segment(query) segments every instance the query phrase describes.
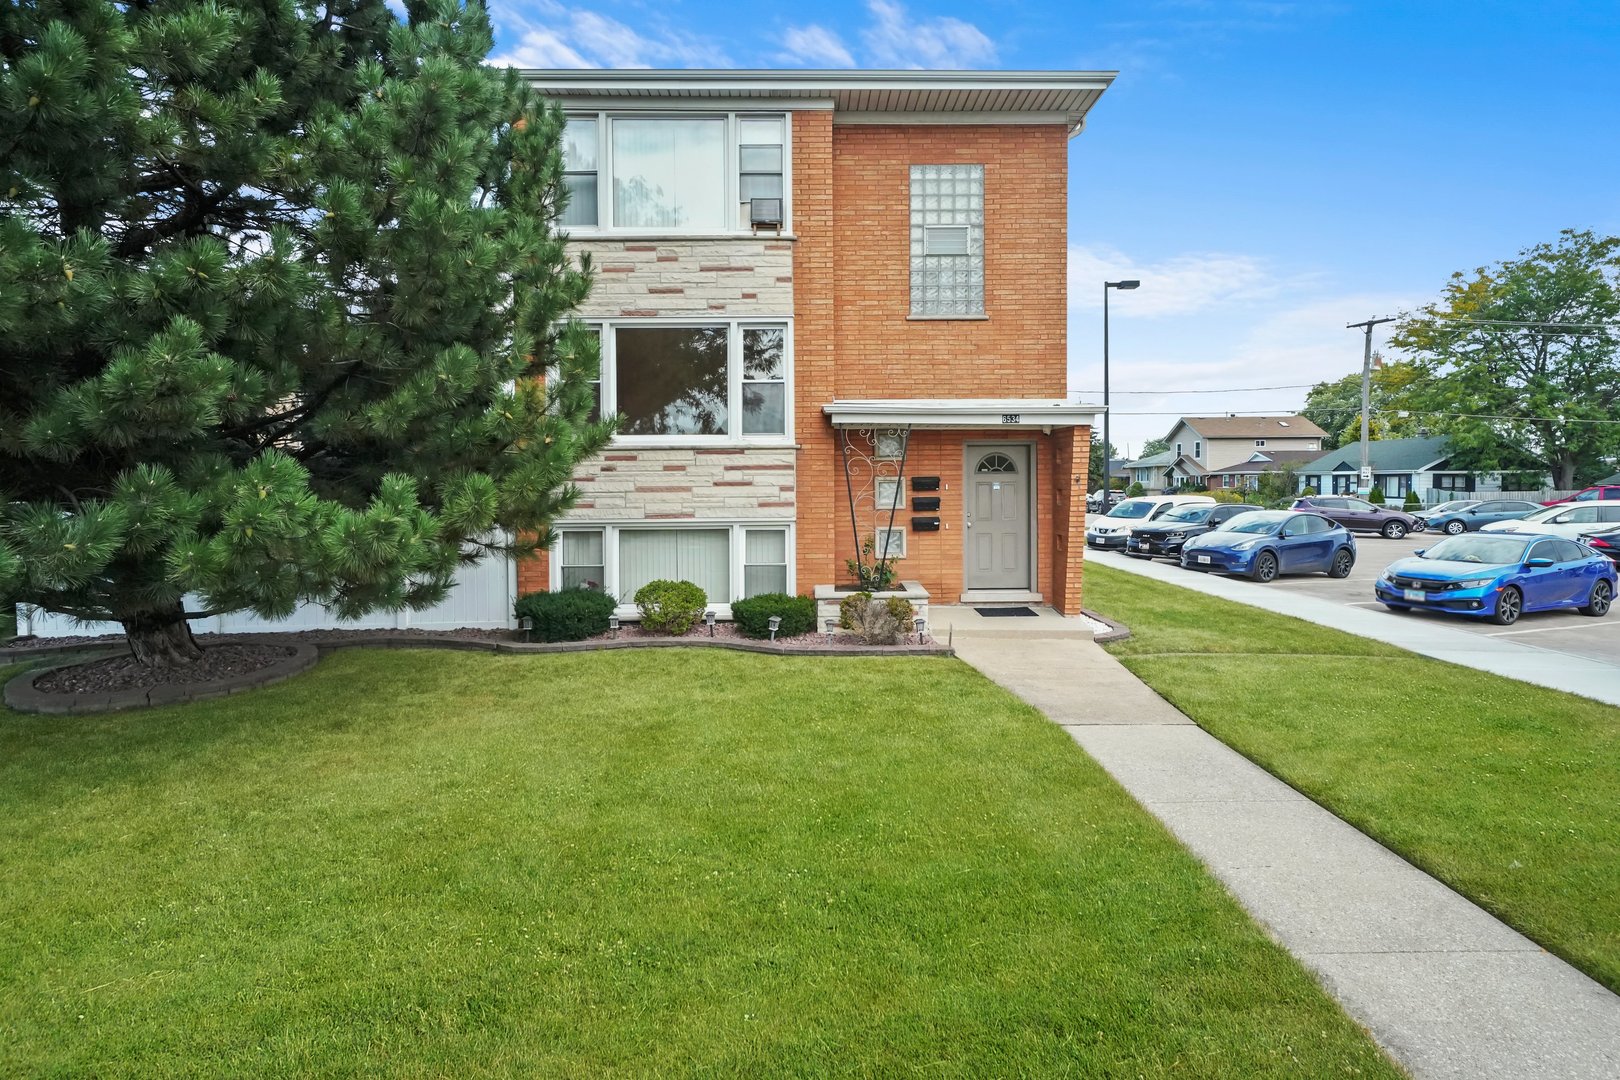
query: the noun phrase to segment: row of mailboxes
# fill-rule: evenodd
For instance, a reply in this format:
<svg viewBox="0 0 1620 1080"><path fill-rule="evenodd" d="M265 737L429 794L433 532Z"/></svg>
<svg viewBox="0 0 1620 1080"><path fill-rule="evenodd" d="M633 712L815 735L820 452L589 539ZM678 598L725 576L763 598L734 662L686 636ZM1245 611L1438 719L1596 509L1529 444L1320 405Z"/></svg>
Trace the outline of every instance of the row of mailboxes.
<svg viewBox="0 0 1620 1080"><path fill-rule="evenodd" d="M911 508L912 512L937 511L941 509L941 499L937 496L918 496L914 494L911 500ZM939 516L912 516L911 521L912 532L926 532L939 531L941 527ZM940 477L913 477L910 482L912 491L940 491Z"/></svg>

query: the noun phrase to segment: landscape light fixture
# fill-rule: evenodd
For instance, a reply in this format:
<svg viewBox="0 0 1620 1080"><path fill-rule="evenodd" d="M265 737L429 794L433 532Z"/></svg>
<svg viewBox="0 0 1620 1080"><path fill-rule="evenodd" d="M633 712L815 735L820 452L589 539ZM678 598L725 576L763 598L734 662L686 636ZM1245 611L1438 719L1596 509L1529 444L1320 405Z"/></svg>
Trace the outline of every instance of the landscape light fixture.
<svg viewBox="0 0 1620 1080"><path fill-rule="evenodd" d="M774 642L782 620L779 615L773 615L769 617L769 628L771 641Z"/></svg>
<svg viewBox="0 0 1620 1080"><path fill-rule="evenodd" d="M703 616L710 638L714 637L715 626L717 615L716 611L712 609L706 609Z"/></svg>
<svg viewBox="0 0 1620 1080"><path fill-rule="evenodd" d="M833 645L837 631L840 627L840 620L836 618L828 618L824 620L824 626L828 645Z"/></svg>
<svg viewBox="0 0 1620 1080"><path fill-rule="evenodd" d="M1140 287L1140 280L1128 279L1115 282L1104 281L1104 346L1103 363L1104 401L1104 426L1103 441L1104 469L1100 508L1106 513L1111 489L1111 425L1109 367L1109 289L1116 289L1124 291L1134 290Z"/></svg>
<svg viewBox="0 0 1620 1080"><path fill-rule="evenodd" d="M616 640L620 627L620 618L616 615L611 615L608 620L609 624L610 636Z"/></svg>
<svg viewBox="0 0 1620 1080"><path fill-rule="evenodd" d="M914 629L917 636L917 643L920 645L924 643L927 623L925 618L919 617L914 620Z"/></svg>
<svg viewBox="0 0 1620 1080"><path fill-rule="evenodd" d="M519 626L524 636L523 639L526 644L530 641L530 635L533 628L533 618L526 616L519 619Z"/></svg>

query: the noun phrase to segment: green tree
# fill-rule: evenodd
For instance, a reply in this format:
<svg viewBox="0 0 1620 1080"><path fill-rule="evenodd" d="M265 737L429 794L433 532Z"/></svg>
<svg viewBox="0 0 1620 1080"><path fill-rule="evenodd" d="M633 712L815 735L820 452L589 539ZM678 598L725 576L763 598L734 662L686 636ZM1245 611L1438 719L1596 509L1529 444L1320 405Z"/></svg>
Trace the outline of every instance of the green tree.
<svg viewBox="0 0 1620 1080"><path fill-rule="evenodd" d="M1088 473L1087 493L1103 489L1106 461L1111 458L1117 459L1120 455L1117 447L1108 443L1108 454L1104 453L1102 438L1094 435L1091 442ZM1126 480L1123 470L1116 470L1112 479L1116 488L1123 488Z"/></svg>
<svg viewBox="0 0 1620 1080"><path fill-rule="evenodd" d="M1252 501L1261 506L1269 508L1283 508L1291 505L1300 492L1297 467L1291 465L1279 465L1262 470L1258 475Z"/></svg>
<svg viewBox="0 0 1620 1080"><path fill-rule="evenodd" d="M168 0L164 3L52 2L0 7L0 577L10 577L0 597L125 627L135 657L169 665L197 657L187 618L244 608L275 618L312 599L347 615L431 605L444 597L459 566L494 552L550 543L549 523L578 497L569 480L576 463L604 447L613 424L590 422L597 352L591 335L565 317L588 294L590 266L572 267L553 225L562 204L561 116L514 76L482 66L493 39L482 4L409 0L404 24L379 0ZM199 596L203 611L185 611L185 594Z"/></svg>
<svg viewBox="0 0 1620 1080"><path fill-rule="evenodd" d="M1425 378L1419 365L1407 362L1375 363L1371 374L1369 390L1371 401L1369 432L1371 438L1402 438L1416 435L1424 420L1415 413L1416 393ZM1332 450L1360 439L1361 403L1361 374L1356 372L1334 381L1316 384L1308 393L1302 414L1324 430L1323 450Z"/></svg>
<svg viewBox="0 0 1620 1080"><path fill-rule="evenodd" d="M1167 438L1162 437L1147 440L1142 446L1139 457L1145 458L1168 452L1172 447Z"/></svg>
<svg viewBox="0 0 1620 1080"><path fill-rule="evenodd" d="M1553 474L1555 486L1569 488L1600 474L1620 446L1620 348L1620 238L1566 229L1555 242L1537 245L1496 266L1453 275L1440 300L1402 318L1391 341L1423 368L1428 379L1418 399L1452 440L1458 458L1474 468L1520 468L1527 461Z"/></svg>

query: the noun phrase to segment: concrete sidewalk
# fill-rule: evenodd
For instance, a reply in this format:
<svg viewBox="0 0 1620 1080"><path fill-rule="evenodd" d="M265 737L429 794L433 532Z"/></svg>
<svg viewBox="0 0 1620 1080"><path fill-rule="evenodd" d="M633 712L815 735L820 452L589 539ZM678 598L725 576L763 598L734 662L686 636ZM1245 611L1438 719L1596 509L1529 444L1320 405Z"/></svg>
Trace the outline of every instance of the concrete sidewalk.
<svg viewBox="0 0 1620 1080"><path fill-rule="evenodd" d="M1318 976L1330 994L1417 1078L1612 1078L1620 1075L1620 998L1289 787L1200 729L1104 652L1075 621L1054 617L1041 626L1006 628L998 624L1036 620L955 620L943 609L935 613L936 626L952 625L957 655L1058 723L1219 878L1255 919Z"/></svg>
<svg viewBox="0 0 1620 1080"><path fill-rule="evenodd" d="M1397 617L1378 609L1348 607L1333 601L1291 593L1217 575L1190 572L1172 564L1121 557L1098 560L1102 565L1384 642L1426 656L1620 706L1620 666L1592 658L1552 652L1527 644L1483 636L1422 619Z"/></svg>

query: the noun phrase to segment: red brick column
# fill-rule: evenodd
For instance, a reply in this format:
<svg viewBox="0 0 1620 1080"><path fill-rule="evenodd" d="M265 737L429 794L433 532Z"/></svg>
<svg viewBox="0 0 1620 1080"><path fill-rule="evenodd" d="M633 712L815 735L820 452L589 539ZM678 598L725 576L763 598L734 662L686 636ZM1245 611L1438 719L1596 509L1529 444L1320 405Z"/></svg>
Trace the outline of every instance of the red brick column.
<svg viewBox="0 0 1620 1080"><path fill-rule="evenodd" d="M1053 560L1052 604L1057 610L1066 615L1079 615L1082 605L1082 579L1085 544L1086 510L1085 500L1091 442L1091 429L1086 425L1057 431L1054 437L1059 439L1053 478L1057 510L1055 517L1056 548Z"/></svg>
<svg viewBox="0 0 1620 1080"><path fill-rule="evenodd" d="M796 238L793 255L795 435L800 447L797 465L797 590L807 595L816 585L836 583L835 534L843 499L843 482L834 431L821 408L834 400L835 330L833 166L833 128L831 111L801 111L793 113L792 228Z"/></svg>

